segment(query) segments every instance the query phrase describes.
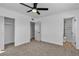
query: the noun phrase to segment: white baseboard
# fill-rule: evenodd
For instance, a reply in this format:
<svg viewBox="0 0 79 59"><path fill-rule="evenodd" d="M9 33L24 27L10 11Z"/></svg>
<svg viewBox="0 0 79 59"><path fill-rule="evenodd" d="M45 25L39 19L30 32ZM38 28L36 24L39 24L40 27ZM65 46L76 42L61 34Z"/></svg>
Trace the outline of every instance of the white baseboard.
<svg viewBox="0 0 79 59"><path fill-rule="evenodd" d="M0 49L0 54L5 52L6 51L1 51Z"/></svg>
<svg viewBox="0 0 79 59"><path fill-rule="evenodd" d="M41 41L45 42L58 45L63 46L63 42L53 42L55 41L51 42L53 41L47 41L43 40Z"/></svg>
<svg viewBox="0 0 79 59"><path fill-rule="evenodd" d="M31 42L29 41L25 42L27 41L23 42L22 42L18 44L15 44L15 46L18 46L24 44Z"/></svg>

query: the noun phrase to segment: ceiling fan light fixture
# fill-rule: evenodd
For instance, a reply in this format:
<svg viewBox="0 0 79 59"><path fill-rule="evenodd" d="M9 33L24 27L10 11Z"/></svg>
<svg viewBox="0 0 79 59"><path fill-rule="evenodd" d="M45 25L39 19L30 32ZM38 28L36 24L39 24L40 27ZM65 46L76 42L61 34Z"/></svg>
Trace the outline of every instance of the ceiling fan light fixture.
<svg viewBox="0 0 79 59"><path fill-rule="evenodd" d="M39 10L43 10L47 11L49 9L47 8L37 8L38 3L33 3L33 7L30 6L26 4L22 3L19 3L22 5L30 8L31 10L26 11L29 12L37 13L39 16L40 14Z"/></svg>
<svg viewBox="0 0 79 59"><path fill-rule="evenodd" d="M35 9L33 9L32 12L36 13L38 11Z"/></svg>

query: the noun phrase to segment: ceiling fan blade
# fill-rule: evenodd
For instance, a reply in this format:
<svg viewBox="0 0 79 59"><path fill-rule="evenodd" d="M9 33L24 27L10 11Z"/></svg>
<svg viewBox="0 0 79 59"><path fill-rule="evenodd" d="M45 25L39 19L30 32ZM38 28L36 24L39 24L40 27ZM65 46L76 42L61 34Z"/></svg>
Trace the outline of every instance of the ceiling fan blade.
<svg viewBox="0 0 79 59"><path fill-rule="evenodd" d="M35 6L32 8L37 8L37 4L39 3L34 3L33 5Z"/></svg>
<svg viewBox="0 0 79 59"><path fill-rule="evenodd" d="M33 7L27 5L23 3L20 3L21 5L31 8Z"/></svg>
<svg viewBox="0 0 79 59"><path fill-rule="evenodd" d="M40 15L40 13L41 12L37 11L37 14Z"/></svg>
<svg viewBox="0 0 79 59"><path fill-rule="evenodd" d="M48 10L48 8L37 8L37 10Z"/></svg>
<svg viewBox="0 0 79 59"><path fill-rule="evenodd" d="M31 12L33 10L30 10L26 12Z"/></svg>

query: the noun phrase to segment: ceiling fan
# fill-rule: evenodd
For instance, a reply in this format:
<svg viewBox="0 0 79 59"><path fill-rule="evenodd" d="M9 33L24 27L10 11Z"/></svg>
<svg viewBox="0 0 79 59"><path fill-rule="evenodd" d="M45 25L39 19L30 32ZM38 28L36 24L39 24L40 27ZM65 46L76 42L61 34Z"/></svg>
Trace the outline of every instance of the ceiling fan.
<svg viewBox="0 0 79 59"><path fill-rule="evenodd" d="M49 9L47 8L37 8L37 4L39 3L33 3L33 7L30 6L23 3L19 3L22 5L30 8L32 9L26 12L33 12L38 14L39 16L40 14L39 10L43 10L47 11Z"/></svg>

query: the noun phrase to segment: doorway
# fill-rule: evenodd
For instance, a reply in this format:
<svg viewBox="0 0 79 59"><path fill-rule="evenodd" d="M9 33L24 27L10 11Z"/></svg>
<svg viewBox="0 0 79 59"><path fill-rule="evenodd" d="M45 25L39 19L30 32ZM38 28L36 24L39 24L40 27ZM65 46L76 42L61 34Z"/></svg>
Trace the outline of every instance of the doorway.
<svg viewBox="0 0 79 59"><path fill-rule="evenodd" d="M14 27L15 22L14 24L15 20L14 18L4 17L4 41L5 49L9 47L13 47L14 46L14 42L15 32L15 25Z"/></svg>
<svg viewBox="0 0 79 59"><path fill-rule="evenodd" d="M30 37L31 41L35 40L35 22L30 22L30 29L31 39Z"/></svg>
<svg viewBox="0 0 79 59"><path fill-rule="evenodd" d="M75 47L76 45L75 41L76 43L76 41L75 37L74 39L75 35L76 35L74 29L75 31L75 25L74 27L75 24L74 17L69 17L71 18L65 18L64 21L64 47L69 48Z"/></svg>
<svg viewBox="0 0 79 59"><path fill-rule="evenodd" d="M35 22L30 22L30 29L31 39L30 37L31 41L35 41L33 40L37 41L41 41L41 22L39 21Z"/></svg>

